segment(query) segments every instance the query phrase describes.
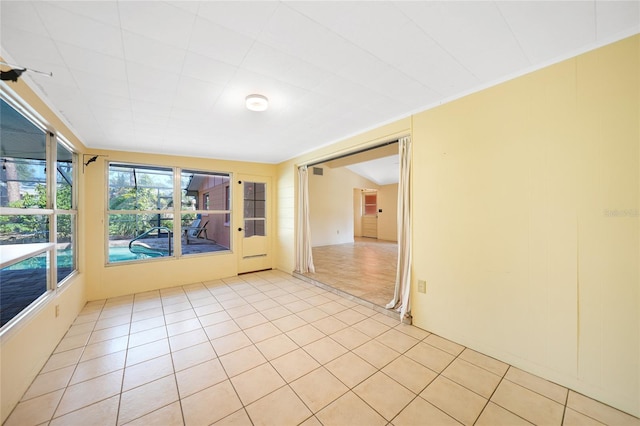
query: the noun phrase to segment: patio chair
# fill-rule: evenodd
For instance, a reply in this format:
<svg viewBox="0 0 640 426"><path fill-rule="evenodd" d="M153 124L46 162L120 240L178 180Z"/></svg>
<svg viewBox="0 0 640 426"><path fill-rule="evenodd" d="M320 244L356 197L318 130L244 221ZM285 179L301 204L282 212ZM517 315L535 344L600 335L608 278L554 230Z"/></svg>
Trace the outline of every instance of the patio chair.
<svg viewBox="0 0 640 426"><path fill-rule="evenodd" d="M204 225L200 226L201 222L201 219L195 219L188 228L184 229L185 235L186 244L189 244L190 239L203 239L208 240L207 230L206 228L208 221L205 222ZM200 236L204 233L204 237Z"/></svg>

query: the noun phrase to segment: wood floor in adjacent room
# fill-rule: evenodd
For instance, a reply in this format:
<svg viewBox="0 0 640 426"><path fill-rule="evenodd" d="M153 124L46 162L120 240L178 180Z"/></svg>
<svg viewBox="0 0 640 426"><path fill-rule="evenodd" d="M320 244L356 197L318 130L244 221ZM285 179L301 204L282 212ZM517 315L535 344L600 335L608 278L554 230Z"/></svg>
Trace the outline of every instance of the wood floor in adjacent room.
<svg viewBox="0 0 640 426"><path fill-rule="evenodd" d="M384 306L391 301L394 291L397 263L397 243L369 238L356 238L354 243L315 247L313 249L313 257L315 268L315 273L304 274L307 277L379 306Z"/></svg>

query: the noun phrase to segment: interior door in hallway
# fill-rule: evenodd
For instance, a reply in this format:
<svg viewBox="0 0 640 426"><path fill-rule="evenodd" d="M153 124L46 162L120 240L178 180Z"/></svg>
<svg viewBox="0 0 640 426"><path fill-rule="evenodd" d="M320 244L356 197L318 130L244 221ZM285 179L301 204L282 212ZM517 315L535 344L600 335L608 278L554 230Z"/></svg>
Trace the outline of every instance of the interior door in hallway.
<svg viewBox="0 0 640 426"><path fill-rule="evenodd" d="M365 191L362 195L362 237L377 238L377 215L378 211L377 204L377 191Z"/></svg>
<svg viewBox="0 0 640 426"><path fill-rule="evenodd" d="M271 268L270 240L271 236L270 219L268 214L270 178L244 175L238 182L241 186L243 218L237 230L241 233L240 242L240 253L238 257L238 272L243 273L267 269Z"/></svg>

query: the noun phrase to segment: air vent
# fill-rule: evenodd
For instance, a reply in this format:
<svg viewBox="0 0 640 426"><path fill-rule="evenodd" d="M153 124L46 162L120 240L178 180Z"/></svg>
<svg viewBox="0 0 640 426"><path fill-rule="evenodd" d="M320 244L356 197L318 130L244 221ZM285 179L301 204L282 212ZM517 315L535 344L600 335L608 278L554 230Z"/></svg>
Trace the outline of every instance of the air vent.
<svg viewBox="0 0 640 426"><path fill-rule="evenodd" d="M316 175L322 176L323 174L323 168L317 167L313 167L313 174Z"/></svg>

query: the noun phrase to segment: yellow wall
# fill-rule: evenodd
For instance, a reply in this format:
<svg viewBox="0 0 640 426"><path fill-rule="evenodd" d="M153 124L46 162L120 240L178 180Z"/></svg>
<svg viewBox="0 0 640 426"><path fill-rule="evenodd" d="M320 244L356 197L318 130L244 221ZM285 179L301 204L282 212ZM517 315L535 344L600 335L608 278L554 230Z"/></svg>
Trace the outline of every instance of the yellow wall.
<svg viewBox="0 0 640 426"><path fill-rule="evenodd" d="M640 66L640 36L635 36L414 116L413 139L413 268L414 278L427 281L427 294L412 292L414 324L562 384L638 416L640 412L639 215Z"/></svg>
<svg viewBox="0 0 640 426"><path fill-rule="evenodd" d="M242 174L269 177L275 176L276 165L170 156L126 152L90 150L92 154L99 154L105 156L86 168L85 177L87 184L93 190L87 196L86 216L92 218L92 226L87 229L87 249L91 255L87 259L87 300L95 300L198 282L208 281L225 277L235 276L238 272L238 258L240 251L240 232L231 232L232 251L203 255L194 255L172 259L159 259L131 264L114 264L107 266L105 254L106 246L105 223L107 176L106 168L109 161L165 166L174 166L194 170L232 172L232 229L238 228L242 220L242 187L236 183ZM273 195L268 201L269 217L274 218L276 210ZM274 259L273 248L276 239L271 237L271 245L268 257ZM269 260L269 267L273 267L273 260Z"/></svg>
<svg viewBox="0 0 640 426"><path fill-rule="evenodd" d="M79 273L66 280L60 289L50 294L40 307L15 326L0 337L0 422L4 422L47 360L86 302L85 289L86 275L85 240L82 231L78 239L78 265ZM71 132L20 79L17 83L9 83L7 87L56 130L71 142L82 158L84 146ZM75 183L80 195L79 199L78 228L84 230L86 217L83 215L85 186L81 178ZM55 306L59 306L59 317L55 316Z"/></svg>
<svg viewBox="0 0 640 426"><path fill-rule="evenodd" d="M322 177L309 172L309 197L312 247L337 244L350 243L354 242L354 189L357 188L360 195L360 189L377 189L377 185L370 181L354 173L345 167L333 168L321 165L323 172ZM360 213L356 209L355 214Z"/></svg>

